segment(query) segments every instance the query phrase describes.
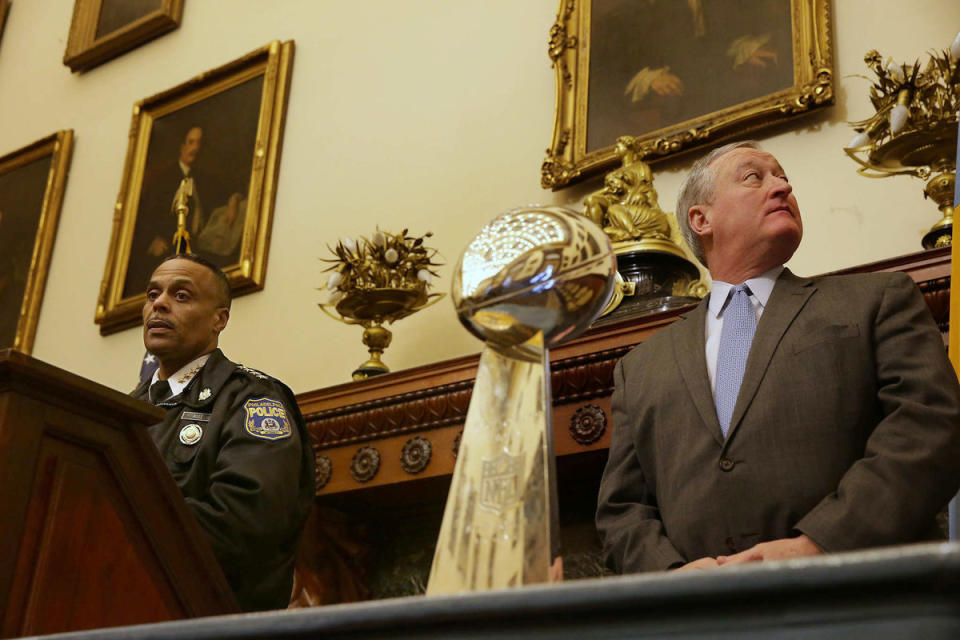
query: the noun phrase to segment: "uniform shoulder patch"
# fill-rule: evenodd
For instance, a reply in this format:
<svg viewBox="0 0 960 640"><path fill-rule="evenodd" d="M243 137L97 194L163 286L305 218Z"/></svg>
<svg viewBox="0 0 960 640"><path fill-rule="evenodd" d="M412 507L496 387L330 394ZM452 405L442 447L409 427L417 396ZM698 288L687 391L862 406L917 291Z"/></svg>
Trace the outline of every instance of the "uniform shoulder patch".
<svg viewBox="0 0 960 640"><path fill-rule="evenodd" d="M247 433L256 438L267 440L277 440L287 438L292 435L292 429L283 402L265 397L248 399L243 406L245 412L244 427Z"/></svg>
<svg viewBox="0 0 960 640"><path fill-rule="evenodd" d="M264 380L269 380L272 378L261 371L241 364L237 364L237 369L259 379Z"/></svg>

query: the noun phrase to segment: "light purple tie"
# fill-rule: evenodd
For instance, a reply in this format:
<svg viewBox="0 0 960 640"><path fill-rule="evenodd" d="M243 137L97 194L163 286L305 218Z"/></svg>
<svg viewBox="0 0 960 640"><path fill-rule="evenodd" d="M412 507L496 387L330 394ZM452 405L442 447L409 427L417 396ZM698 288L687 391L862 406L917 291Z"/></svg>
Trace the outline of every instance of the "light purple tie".
<svg viewBox="0 0 960 640"><path fill-rule="evenodd" d="M730 298L724 316L718 353L715 398L718 418L724 438L727 435L743 377L752 341L756 331L756 317L753 305L750 299L750 289L745 283L730 289Z"/></svg>

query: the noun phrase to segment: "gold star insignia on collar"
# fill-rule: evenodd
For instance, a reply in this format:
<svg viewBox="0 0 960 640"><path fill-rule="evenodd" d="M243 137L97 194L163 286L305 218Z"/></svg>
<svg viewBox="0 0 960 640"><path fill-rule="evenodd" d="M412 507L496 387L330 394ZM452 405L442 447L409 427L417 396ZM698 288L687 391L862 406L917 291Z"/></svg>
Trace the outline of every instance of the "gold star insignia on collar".
<svg viewBox="0 0 960 640"><path fill-rule="evenodd" d="M203 389L202 389L198 396L198 399L202 401L208 399L211 395L211 389L209 388L205 388Z"/></svg>
<svg viewBox="0 0 960 640"><path fill-rule="evenodd" d="M188 371L183 375L177 379L178 384L185 384L189 382L199 371L203 366L203 364L199 364Z"/></svg>

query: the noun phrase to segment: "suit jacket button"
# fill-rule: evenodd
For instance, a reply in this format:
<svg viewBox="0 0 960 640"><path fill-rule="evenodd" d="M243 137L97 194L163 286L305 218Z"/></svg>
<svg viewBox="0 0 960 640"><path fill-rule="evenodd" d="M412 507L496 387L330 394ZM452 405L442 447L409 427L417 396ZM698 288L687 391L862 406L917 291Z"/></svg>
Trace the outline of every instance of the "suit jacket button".
<svg viewBox="0 0 960 640"><path fill-rule="evenodd" d="M725 472L729 472L734 468L735 464L733 461L727 458L722 458L719 463L720 469Z"/></svg>

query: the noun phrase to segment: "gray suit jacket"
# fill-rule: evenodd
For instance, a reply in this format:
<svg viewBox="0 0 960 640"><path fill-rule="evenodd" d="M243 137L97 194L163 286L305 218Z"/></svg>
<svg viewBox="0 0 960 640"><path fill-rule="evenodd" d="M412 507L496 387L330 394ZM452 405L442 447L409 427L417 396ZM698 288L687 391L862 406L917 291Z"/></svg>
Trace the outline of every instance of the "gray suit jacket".
<svg viewBox="0 0 960 640"><path fill-rule="evenodd" d="M960 386L944 351L941 336L915 284L903 273L801 278L784 269L760 319L727 439L722 438L706 369L704 329L707 301L630 352L615 368L612 443L600 490L597 520L607 562L620 572L668 569L702 557L734 553L760 542L805 533L828 552L938 538L935 516L960 486Z"/></svg>

